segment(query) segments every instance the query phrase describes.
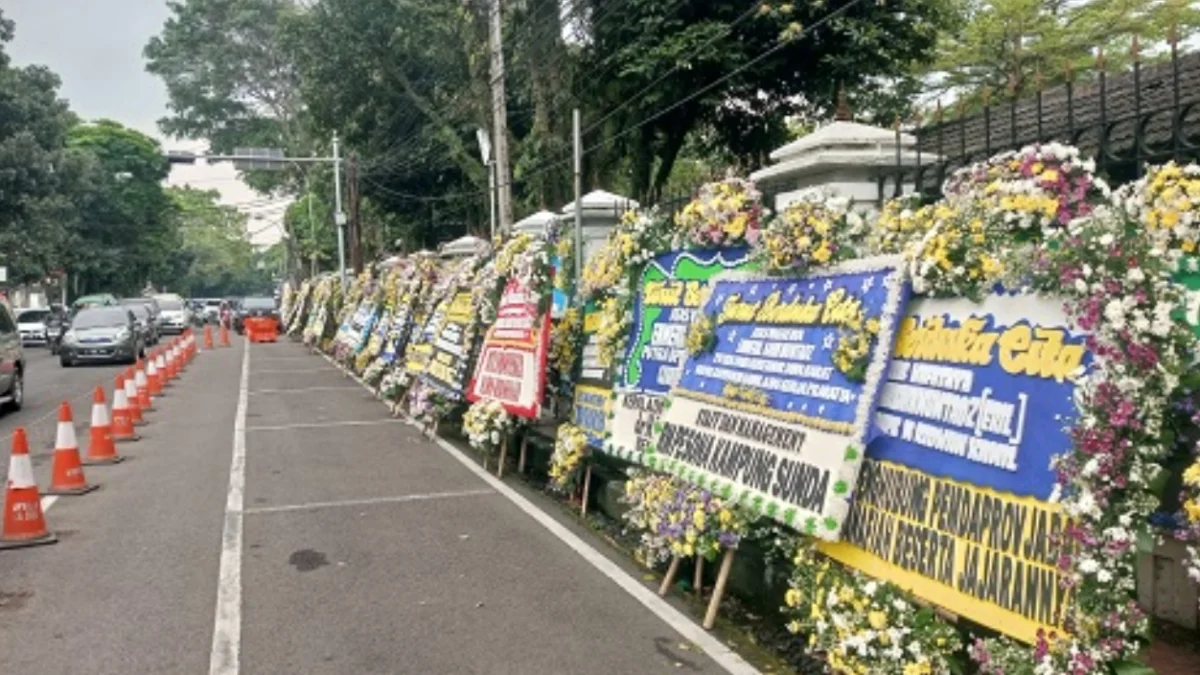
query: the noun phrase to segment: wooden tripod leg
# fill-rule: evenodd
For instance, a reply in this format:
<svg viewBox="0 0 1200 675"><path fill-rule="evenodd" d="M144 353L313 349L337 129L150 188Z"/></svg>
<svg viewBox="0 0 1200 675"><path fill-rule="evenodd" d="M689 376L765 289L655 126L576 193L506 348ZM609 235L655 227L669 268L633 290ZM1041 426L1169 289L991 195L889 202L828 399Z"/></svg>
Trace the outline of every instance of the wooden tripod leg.
<svg viewBox="0 0 1200 675"><path fill-rule="evenodd" d="M666 596L676 577L681 560L678 556L673 556L666 573L660 586L659 593L660 597Z"/></svg>
<svg viewBox="0 0 1200 675"><path fill-rule="evenodd" d="M711 630L715 624L718 611L727 583L735 553L735 549L727 549L725 552L703 623L703 627L707 630Z"/></svg>

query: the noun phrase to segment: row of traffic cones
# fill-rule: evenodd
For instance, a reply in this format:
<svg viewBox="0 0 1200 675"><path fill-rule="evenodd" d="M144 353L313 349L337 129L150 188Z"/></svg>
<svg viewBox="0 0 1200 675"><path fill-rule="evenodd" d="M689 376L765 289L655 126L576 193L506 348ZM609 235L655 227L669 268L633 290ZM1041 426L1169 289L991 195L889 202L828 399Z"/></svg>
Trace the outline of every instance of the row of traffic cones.
<svg viewBox="0 0 1200 675"><path fill-rule="evenodd" d="M85 454L81 457L70 404L64 401L60 404L50 484L47 495L76 496L86 494L100 487L87 481L83 466L115 464L125 459L117 453L116 444L140 440L134 427L147 424L144 413L153 409L153 402L197 354L195 340L190 329L165 347L154 351L145 364L139 359L136 366L115 377L111 419L103 388L98 386L94 389L89 440ZM0 539L0 550L55 542L57 538L47 527L41 505L39 490L34 479L26 431L22 426L14 431Z"/></svg>

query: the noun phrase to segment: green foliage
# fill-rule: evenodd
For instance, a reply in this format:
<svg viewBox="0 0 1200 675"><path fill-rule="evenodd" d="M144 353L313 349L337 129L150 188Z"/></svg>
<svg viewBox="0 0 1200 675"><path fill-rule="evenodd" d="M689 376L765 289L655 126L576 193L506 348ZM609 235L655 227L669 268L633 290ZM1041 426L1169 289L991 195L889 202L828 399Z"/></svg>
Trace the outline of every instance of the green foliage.
<svg viewBox="0 0 1200 675"><path fill-rule="evenodd" d="M65 101L58 98L59 79L41 66L12 67L3 45L13 38L14 25L0 13L0 264L7 266L10 279L19 282L38 281L63 264L62 250L78 209L70 194L72 185L86 180L87 164L64 150L67 132L76 121Z"/></svg>
<svg viewBox="0 0 1200 675"><path fill-rule="evenodd" d="M191 188L170 188L167 192L174 206L174 215L181 237L180 257L182 272L178 279L178 291L183 294L203 297L232 296L270 292L272 275L282 269L283 252L280 245L259 256L246 236L246 215L235 208L218 204L219 193Z"/></svg>
<svg viewBox="0 0 1200 675"><path fill-rule="evenodd" d="M108 119L92 123L77 124L68 134L67 149L90 162L89 179L79 195L82 212L64 253L69 271L80 278L79 292L133 293L148 283L162 283L177 272L176 256L179 240L171 214L171 205L162 186L168 171L160 145L153 139Z"/></svg>
<svg viewBox="0 0 1200 675"><path fill-rule="evenodd" d="M1109 72L1123 69L1132 61L1132 38L1139 38L1143 54L1152 57L1163 50L1173 26L1183 40L1200 30L1200 6L1189 0L1085 0L1079 3L1062 0L969 0L965 21L960 28L943 35L932 71L938 81L934 92L956 91L970 98L979 98L986 86L995 97L1033 92L1040 78L1045 85L1057 84L1072 76L1096 70L1096 49L1102 46Z"/></svg>
<svg viewBox="0 0 1200 675"><path fill-rule="evenodd" d="M162 78L167 87L171 114L159 123L164 132L174 136L209 139L213 152L230 153L238 146L282 147L290 153L307 154L311 149L304 132L300 81L292 45L288 42L289 26L302 11L290 0L180 0L167 3L172 13L159 36L152 38L144 50L148 71ZM299 178L296 172L251 172L245 177L254 188L268 192Z"/></svg>

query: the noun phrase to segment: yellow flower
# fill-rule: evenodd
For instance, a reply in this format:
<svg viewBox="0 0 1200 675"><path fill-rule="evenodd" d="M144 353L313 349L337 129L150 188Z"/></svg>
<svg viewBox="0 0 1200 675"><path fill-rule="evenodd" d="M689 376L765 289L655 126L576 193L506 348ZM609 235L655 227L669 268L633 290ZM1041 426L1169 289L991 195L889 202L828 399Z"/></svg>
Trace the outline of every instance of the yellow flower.
<svg viewBox="0 0 1200 675"><path fill-rule="evenodd" d="M1193 522L1200 522L1200 499L1194 499L1184 503L1184 508L1189 520Z"/></svg>
<svg viewBox="0 0 1200 675"><path fill-rule="evenodd" d="M1193 486L1200 486L1200 460L1199 462L1194 463L1184 472L1182 477L1184 482L1188 485Z"/></svg>
<svg viewBox="0 0 1200 675"><path fill-rule="evenodd" d="M724 232L730 236L736 238L742 237L747 227L748 219L747 214L741 213L736 216L724 225Z"/></svg>
<svg viewBox="0 0 1200 675"><path fill-rule="evenodd" d="M878 631L886 629L888 624L887 616L884 612L876 610L869 612L867 617L869 625L874 629Z"/></svg>
<svg viewBox="0 0 1200 675"><path fill-rule="evenodd" d="M791 588L785 594L785 604L789 607L797 607L801 600L801 593L797 589Z"/></svg>
<svg viewBox="0 0 1200 675"><path fill-rule="evenodd" d="M812 252L812 258L817 262L823 264L828 262L831 258L832 252L827 241L823 241L819 247Z"/></svg>

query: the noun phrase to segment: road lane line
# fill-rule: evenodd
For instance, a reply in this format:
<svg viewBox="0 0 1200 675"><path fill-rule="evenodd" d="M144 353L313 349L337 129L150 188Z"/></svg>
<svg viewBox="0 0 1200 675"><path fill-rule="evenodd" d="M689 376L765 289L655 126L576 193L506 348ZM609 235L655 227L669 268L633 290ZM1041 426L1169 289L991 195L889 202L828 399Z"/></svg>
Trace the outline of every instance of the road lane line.
<svg viewBox="0 0 1200 675"><path fill-rule="evenodd" d="M251 507L244 510L246 515L313 510L327 508L413 502L490 495L497 493L489 488L468 490L413 494L385 497L338 501L316 502L301 504L259 507Z"/></svg>
<svg viewBox="0 0 1200 675"><path fill-rule="evenodd" d="M249 395L276 394L284 394L347 390L359 390L358 386L344 386L320 386L296 388L274 388L253 390L249 391Z"/></svg>
<svg viewBox="0 0 1200 675"><path fill-rule="evenodd" d="M434 437L434 442L478 477L532 518L657 617L684 638L699 648L730 675L762 675L759 671L735 652L672 605L629 575L619 566L556 520L478 464L454 445L439 437ZM412 427L422 429L421 425L411 420L404 421ZM358 378L351 376L370 392L369 387ZM335 364L326 354L319 354L330 363Z"/></svg>
<svg viewBox="0 0 1200 675"><path fill-rule="evenodd" d="M335 427L356 426L371 426L397 424L404 424L404 420L393 418L369 420L333 421L321 423L299 423L283 425L268 425L247 427L246 431L250 432L273 431Z"/></svg>
<svg viewBox="0 0 1200 675"><path fill-rule="evenodd" d="M243 509L245 478L246 420L250 363L249 342L243 342L243 356L233 434L231 466L223 528L213 636L209 671L210 675L238 675L240 667L240 652L242 587L241 578L243 532Z"/></svg>

